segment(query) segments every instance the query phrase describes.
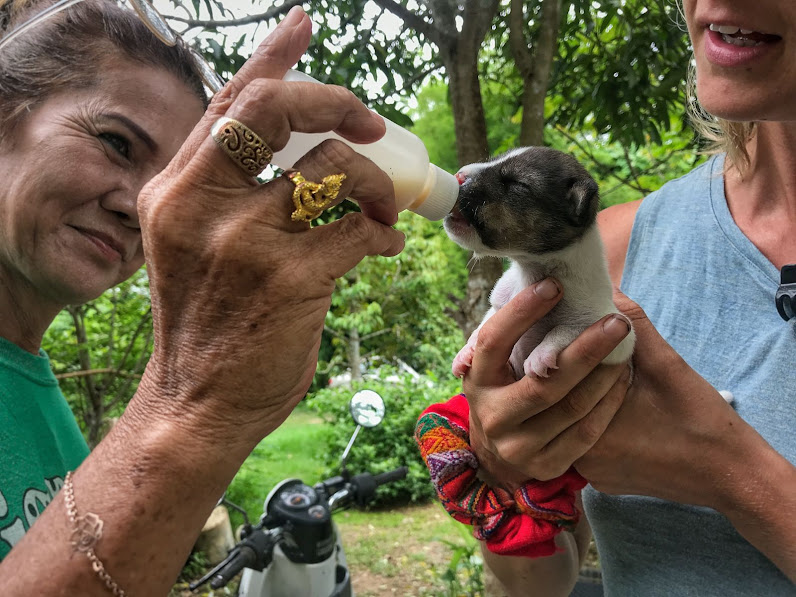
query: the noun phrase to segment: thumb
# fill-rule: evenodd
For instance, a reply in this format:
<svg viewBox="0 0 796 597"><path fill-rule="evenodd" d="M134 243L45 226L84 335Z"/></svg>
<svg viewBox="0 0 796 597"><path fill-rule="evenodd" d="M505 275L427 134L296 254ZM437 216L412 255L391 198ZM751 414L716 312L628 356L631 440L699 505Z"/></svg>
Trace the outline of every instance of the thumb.
<svg viewBox="0 0 796 597"><path fill-rule="evenodd" d="M643 309L635 302L629 298L616 287L613 287L613 301L616 306L630 321L634 329L638 332L637 326L642 328L652 325Z"/></svg>
<svg viewBox="0 0 796 597"><path fill-rule="evenodd" d="M618 289L614 287L613 294L613 301L616 306L630 321L636 336L636 347L633 358L638 363L673 351L654 326L643 309Z"/></svg>
<svg viewBox="0 0 796 597"><path fill-rule="evenodd" d="M342 218L331 223L311 229L308 234L313 252L318 253L318 247L324 247L323 252L325 258L318 260L317 264L322 270L320 275L330 275L335 279L342 276L357 265L366 256L380 255L390 257L397 255L404 249L405 235L401 232L368 217L361 213L349 213Z"/></svg>

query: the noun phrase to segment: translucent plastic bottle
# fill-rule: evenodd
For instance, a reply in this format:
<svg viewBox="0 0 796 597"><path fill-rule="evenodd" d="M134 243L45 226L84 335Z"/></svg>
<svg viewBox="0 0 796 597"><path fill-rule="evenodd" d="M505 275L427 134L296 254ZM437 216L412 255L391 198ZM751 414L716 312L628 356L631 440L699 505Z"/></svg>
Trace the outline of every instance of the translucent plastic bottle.
<svg viewBox="0 0 796 597"><path fill-rule="evenodd" d="M287 146L273 156L272 163L283 169L291 168L303 155L326 139L338 139L372 161L389 175L394 184L396 205L399 211L408 209L430 220L439 220L449 213L455 204L459 190L459 183L453 175L430 163L427 151L423 143L417 136L385 118L386 134L376 142L365 144L353 143L332 132L318 134L292 133ZM291 70L285 75L284 80L318 82L307 75Z"/></svg>

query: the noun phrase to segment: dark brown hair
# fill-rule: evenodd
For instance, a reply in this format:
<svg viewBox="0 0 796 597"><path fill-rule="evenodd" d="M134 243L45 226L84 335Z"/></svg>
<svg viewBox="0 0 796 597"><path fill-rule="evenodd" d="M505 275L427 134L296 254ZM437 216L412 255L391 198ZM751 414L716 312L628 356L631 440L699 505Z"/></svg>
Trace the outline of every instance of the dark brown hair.
<svg viewBox="0 0 796 597"><path fill-rule="evenodd" d="M137 17L133 11L124 9L111 0L85 0L48 18L10 43L0 51L0 140L14 128L28 112L55 92L66 89L89 88L97 83L102 73L102 66L109 56L122 56L145 65L162 68L187 85L207 106L207 99L201 79L189 50L181 41L172 47L163 44ZM0 0L0 38L44 9L53 4L53 0Z"/></svg>

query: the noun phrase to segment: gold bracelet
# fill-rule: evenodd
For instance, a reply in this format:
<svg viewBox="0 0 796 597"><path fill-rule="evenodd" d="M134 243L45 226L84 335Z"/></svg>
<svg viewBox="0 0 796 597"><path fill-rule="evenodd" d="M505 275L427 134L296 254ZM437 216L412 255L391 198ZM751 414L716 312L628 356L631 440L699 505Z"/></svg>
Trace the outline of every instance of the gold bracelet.
<svg viewBox="0 0 796 597"><path fill-rule="evenodd" d="M70 541L75 552L84 552L91 563L92 568L113 595L119 597L126 597L126 594L110 576L102 563L95 553L94 548L102 536L103 520L96 514L89 512L83 516L79 516L75 503L72 479L72 471L68 471L65 477L63 489L67 517L72 528Z"/></svg>

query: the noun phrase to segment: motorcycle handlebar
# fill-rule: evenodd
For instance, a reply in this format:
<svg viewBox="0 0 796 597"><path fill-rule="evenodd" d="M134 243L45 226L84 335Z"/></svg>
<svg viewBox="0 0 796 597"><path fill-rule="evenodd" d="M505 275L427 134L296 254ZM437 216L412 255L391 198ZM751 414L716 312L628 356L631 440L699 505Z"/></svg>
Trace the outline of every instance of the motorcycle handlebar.
<svg viewBox="0 0 796 597"><path fill-rule="evenodd" d="M405 478L408 471L407 467L403 466L394 470L376 475L369 473L364 473L354 476L351 480L351 485L354 487L353 496L356 502L361 506L366 505L372 498L375 493L376 488L387 483Z"/></svg>
<svg viewBox="0 0 796 597"><path fill-rule="evenodd" d="M408 467L402 466L390 471L373 476L377 487L384 484L403 479L407 476L408 471Z"/></svg>
<svg viewBox="0 0 796 597"><path fill-rule="evenodd" d="M241 545L238 552L229 561L213 578L210 582L211 588L218 589L226 586L244 567L253 567L258 559L257 555L253 549L246 545Z"/></svg>

